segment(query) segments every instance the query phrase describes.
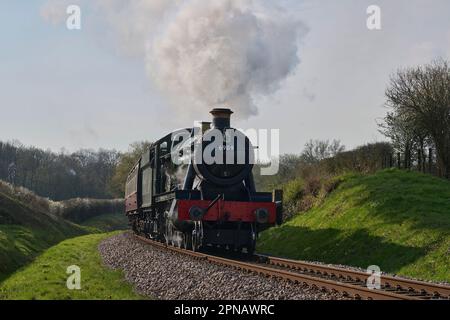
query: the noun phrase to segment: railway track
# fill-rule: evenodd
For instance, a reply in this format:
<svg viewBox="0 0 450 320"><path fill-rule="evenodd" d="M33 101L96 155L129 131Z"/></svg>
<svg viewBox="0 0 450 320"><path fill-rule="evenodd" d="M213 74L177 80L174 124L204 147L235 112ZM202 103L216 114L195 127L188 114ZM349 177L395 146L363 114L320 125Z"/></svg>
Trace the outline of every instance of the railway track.
<svg viewBox="0 0 450 320"><path fill-rule="evenodd" d="M365 286L370 275L365 272L315 264L305 262L261 255L257 255L260 259L264 259L268 264L300 271L307 274L317 275L338 281L351 283L353 285ZM415 297L419 299L450 299L450 286L443 285L407 279L383 275L381 277L381 290L402 296Z"/></svg>
<svg viewBox="0 0 450 320"><path fill-rule="evenodd" d="M381 289L368 289L366 284L369 274L363 272L285 259L263 255L254 255L250 260L232 259L200 252L194 252L171 246L142 237L135 236L139 241L159 248L173 251L212 263L248 272L257 273L264 276L277 278L296 283L303 284L323 290L337 292L349 297L356 299L387 300L427 300L450 299L450 286L436 284L387 276L381 276Z"/></svg>

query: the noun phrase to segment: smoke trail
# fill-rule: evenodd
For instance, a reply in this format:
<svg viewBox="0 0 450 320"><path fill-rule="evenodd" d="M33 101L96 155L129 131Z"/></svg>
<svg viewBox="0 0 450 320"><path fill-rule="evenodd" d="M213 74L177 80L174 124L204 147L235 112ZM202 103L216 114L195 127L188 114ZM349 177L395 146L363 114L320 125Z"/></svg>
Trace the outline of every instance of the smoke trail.
<svg viewBox="0 0 450 320"><path fill-rule="evenodd" d="M184 101L189 99L198 106L208 108L219 105L229 105L238 111L240 116L247 117L258 112L253 100L256 95L266 95L274 92L279 88L281 81L291 73L300 62L297 55L298 33L303 26L282 12L269 11L267 8L255 6L252 1L225 0L215 0L209 1L195 0L181 7L178 13L158 38L154 40L147 53L147 67L151 76L163 91Z"/></svg>
<svg viewBox="0 0 450 320"><path fill-rule="evenodd" d="M299 38L305 34L307 28L281 8L268 6L264 3L250 0L136 0L132 1L120 0L99 0L94 3L118 36L125 51L131 51L144 57L148 74L159 89L177 108L189 112L208 109L214 106L231 106L241 118L247 118L258 113L254 101L259 96L269 95L277 91L288 76L293 73L300 62L298 55Z"/></svg>

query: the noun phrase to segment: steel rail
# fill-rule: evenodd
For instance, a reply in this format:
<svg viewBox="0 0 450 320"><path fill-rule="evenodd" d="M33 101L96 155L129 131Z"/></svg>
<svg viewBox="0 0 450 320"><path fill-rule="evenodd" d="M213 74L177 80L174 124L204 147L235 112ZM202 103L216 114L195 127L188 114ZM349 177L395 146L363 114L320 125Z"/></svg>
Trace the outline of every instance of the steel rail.
<svg viewBox="0 0 450 320"><path fill-rule="evenodd" d="M195 252L172 246L167 246L166 244L135 235L138 240L144 243L157 247L193 257L197 259L204 260L212 263L262 275L286 280L291 282L303 284L323 290L335 292L358 299L387 300L421 300L427 296L422 297L418 294L407 291L396 291L401 288L391 288L391 286L384 285L381 290L375 289L370 289L360 283L363 279L367 279L368 275L362 272L356 272L349 270L312 264L303 262L261 255L257 255L258 258L267 260L264 263L271 265L288 268L292 270L286 270L270 267L256 263L246 262L220 257L199 252ZM402 288L406 287L405 283L410 283L410 280L393 278L403 284ZM306 270L313 271L314 274L309 274L294 272L293 270ZM337 279L324 278L323 275L336 275ZM411 280L412 283L416 283L424 286L428 284L417 281ZM390 280L381 283L395 283ZM447 287L438 285L436 286L446 288ZM383 277L386 279L390 277Z"/></svg>
<svg viewBox="0 0 450 320"><path fill-rule="evenodd" d="M390 300L417 300L416 297L400 295L386 291L380 290L373 290L366 287L357 286L350 284L307 275L263 266L256 264L244 262L213 256L207 256L207 260L216 264L233 267L240 270L257 273L261 275L273 277L307 285L311 287L316 287L323 290L334 291L339 292L347 296L351 296L359 299Z"/></svg>
<svg viewBox="0 0 450 320"><path fill-rule="evenodd" d="M264 255L257 255L258 258L271 265L288 268L294 270L298 270L340 279L345 279L359 281L365 283L371 275L365 272L330 266L322 265L306 262L275 257ZM440 297L446 299L450 299L450 286L407 279L394 277L386 275L382 275L380 279L382 288L385 290L403 290L403 291L418 295L427 295L433 297Z"/></svg>

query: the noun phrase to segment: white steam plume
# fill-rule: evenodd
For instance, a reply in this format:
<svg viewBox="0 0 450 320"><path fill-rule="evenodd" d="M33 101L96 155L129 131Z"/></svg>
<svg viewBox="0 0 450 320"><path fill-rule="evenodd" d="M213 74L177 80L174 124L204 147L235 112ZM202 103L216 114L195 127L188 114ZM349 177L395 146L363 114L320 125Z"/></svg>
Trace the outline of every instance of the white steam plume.
<svg viewBox="0 0 450 320"><path fill-rule="evenodd" d="M307 32L305 26L280 7L268 7L264 1L239 0L106 0L88 1L78 0L78 2L89 4L93 2L120 40L121 46L125 51L144 56L149 76L157 86L179 110L190 112L194 110L208 110L212 107L221 106L231 106L241 118L245 118L258 113L253 99L259 96L272 94L280 88L283 80L293 73L300 62L298 55L299 38ZM55 12L54 8L47 3L47 12ZM61 1L51 0L50 3L61 3Z"/></svg>

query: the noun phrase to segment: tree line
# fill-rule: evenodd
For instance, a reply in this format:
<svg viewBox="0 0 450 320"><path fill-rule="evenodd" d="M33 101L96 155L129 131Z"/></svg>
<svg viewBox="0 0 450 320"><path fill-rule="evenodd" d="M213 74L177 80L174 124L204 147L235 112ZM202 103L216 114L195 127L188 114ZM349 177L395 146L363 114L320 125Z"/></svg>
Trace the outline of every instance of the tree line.
<svg viewBox="0 0 450 320"><path fill-rule="evenodd" d="M0 142L0 179L15 185L30 189L40 196L49 198L56 201L74 198L86 198L107 199L118 196L110 189L110 183L120 159L120 153L114 150L82 150L72 153L47 151L33 147L27 147L18 142Z"/></svg>
<svg viewBox="0 0 450 320"><path fill-rule="evenodd" d="M132 143L128 151L123 152L101 149L97 151L84 149L71 153L63 151L58 153L33 147L28 147L16 141L12 142L0 142L0 179L14 186L21 187L31 190L39 196L58 201L80 198L93 199L111 199L124 198L124 186L128 173L139 158L150 145L147 141Z"/></svg>

